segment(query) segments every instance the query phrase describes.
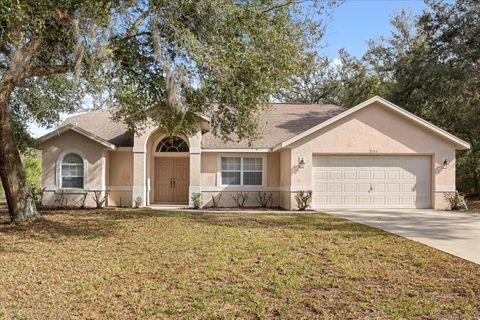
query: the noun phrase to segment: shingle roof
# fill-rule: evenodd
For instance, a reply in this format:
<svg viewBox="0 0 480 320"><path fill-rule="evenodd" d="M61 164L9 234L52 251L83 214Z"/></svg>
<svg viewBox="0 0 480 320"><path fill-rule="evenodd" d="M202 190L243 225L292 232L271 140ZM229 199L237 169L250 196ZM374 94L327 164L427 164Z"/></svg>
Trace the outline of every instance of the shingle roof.
<svg viewBox="0 0 480 320"><path fill-rule="evenodd" d="M62 124L62 125L71 124L78 126L87 131L92 133L117 146L133 146L133 135L128 133L126 124L119 122L114 122L111 117L112 115L110 110L97 110L83 113L66 118Z"/></svg>
<svg viewBox="0 0 480 320"><path fill-rule="evenodd" d="M232 142L223 142L221 138L216 137L210 132L205 133L202 139L202 148L207 149L228 149L251 148L271 148L345 111L343 107L332 105L308 104L273 104L270 108L259 113L259 122L262 135L260 139L253 141L250 146L248 141ZM111 114L109 110L97 110L80 114L67 118L62 125L67 124L73 124L82 128L118 146L133 146L133 137L127 131L127 127L124 123L114 122L111 118Z"/></svg>
<svg viewBox="0 0 480 320"><path fill-rule="evenodd" d="M225 143L219 138L210 133L206 133L202 139L202 148L209 149L224 149L247 148L271 148L282 142L287 140L333 117L346 110L345 108L333 105L307 104L272 104L268 110L262 111L259 115L259 123L262 134L260 139L253 141L250 146L248 141L232 142Z"/></svg>

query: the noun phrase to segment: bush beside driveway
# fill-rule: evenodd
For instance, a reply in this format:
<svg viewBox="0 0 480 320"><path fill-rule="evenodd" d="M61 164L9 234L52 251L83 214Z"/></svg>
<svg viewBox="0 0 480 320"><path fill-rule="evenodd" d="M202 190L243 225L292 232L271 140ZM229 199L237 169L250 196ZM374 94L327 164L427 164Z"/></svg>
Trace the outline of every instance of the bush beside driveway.
<svg viewBox="0 0 480 320"><path fill-rule="evenodd" d="M19 225L0 224L0 318L58 319L63 318L153 318L356 318L478 318L480 314L480 266L406 239L360 224L320 213L294 214L245 214L225 213L211 214L162 212L150 210L93 210L68 212L46 212L41 221Z"/></svg>

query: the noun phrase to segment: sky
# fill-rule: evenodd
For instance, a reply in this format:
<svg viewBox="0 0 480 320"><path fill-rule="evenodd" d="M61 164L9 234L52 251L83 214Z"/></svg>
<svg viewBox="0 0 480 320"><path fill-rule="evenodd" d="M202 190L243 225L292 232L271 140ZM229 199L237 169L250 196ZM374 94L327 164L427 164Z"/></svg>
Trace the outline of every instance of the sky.
<svg viewBox="0 0 480 320"><path fill-rule="evenodd" d="M337 56L338 49L346 48L349 53L359 58L368 50L367 41L382 35L388 36L391 32L390 17L395 13L403 9L413 10L414 14L420 14L426 7L425 3L421 0L347 0L335 9L332 13L331 21L328 22L325 37L325 45L327 46L319 51L333 59Z"/></svg>
<svg viewBox="0 0 480 320"><path fill-rule="evenodd" d="M404 9L411 9L416 14L421 13L426 7L422 0L346 0L341 5L335 8L327 25L323 46L320 50L320 53L334 59L337 55L339 49L344 48L351 54L360 58L368 49L367 40L375 38L382 35L388 36L391 31L390 18L394 13ZM46 129L33 124L28 128L34 137L38 137L50 131L52 129Z"/></svg>

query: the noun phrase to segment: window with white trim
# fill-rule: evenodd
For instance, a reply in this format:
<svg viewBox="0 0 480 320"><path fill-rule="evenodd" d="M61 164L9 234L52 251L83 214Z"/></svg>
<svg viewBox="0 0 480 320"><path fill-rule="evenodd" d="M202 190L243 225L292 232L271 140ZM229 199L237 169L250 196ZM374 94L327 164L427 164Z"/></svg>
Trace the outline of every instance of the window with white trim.
<svg viewBox="0 0 480 320"><path fill-rule="evenodd" d="M224 185L261 186L263 183L263 159L260 157L221 157L221 184Z"/></svg>
<svg viewBox="0 0 480 320"><path fill-rule="evenodd" d="M63 159L61 165L61 188L74 188L83 189L84 183L84 165L83 160L78 154L72 153L68 153Z"/></svg>

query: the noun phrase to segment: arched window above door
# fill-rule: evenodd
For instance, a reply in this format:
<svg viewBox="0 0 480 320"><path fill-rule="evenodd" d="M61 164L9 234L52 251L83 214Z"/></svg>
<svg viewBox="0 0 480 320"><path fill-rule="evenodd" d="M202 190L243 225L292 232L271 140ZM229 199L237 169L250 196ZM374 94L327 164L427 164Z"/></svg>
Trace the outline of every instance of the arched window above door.
<svg viewBox="0 0 480 320"><path fill-rule="evenodd" d="M158 144L156 148L156 152L188 152L189 148L186 142L182 139L178 137L173 136L171 137L167 137L160 141Z"/></svg>

